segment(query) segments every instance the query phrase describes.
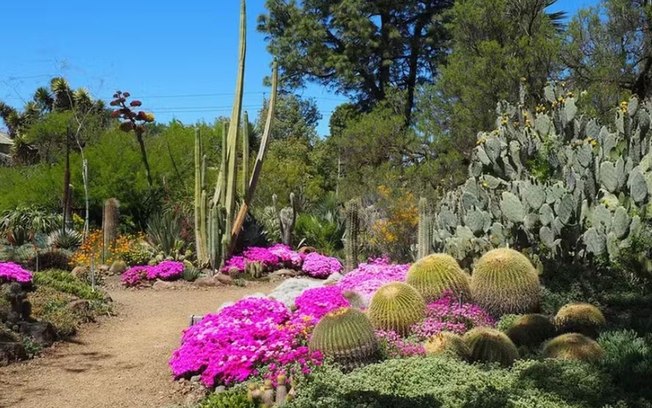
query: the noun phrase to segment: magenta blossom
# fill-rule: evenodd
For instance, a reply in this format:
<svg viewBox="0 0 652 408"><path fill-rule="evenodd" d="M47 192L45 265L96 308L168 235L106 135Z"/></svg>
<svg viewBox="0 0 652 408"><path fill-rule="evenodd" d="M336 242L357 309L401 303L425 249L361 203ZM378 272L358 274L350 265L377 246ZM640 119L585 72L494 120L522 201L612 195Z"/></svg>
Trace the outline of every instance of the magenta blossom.
<svg viewBox="0 0 652 408"><path fill-rule="evenodd" d="M386 355L390 358L400 358L425 355L425 348L420 342L403 338L395 332L390 330L377 330L376 335L380 342L381 346L384 350Z"/></svg>
<svg viewBox="0 0 652 408"><path fill-rule="evenodd" d="M19 265L15 263L11 262L0 262L0 283L7 282L17 282L23 284L27 284L32 282L32 273Z"/></svg>
<svg viewBox="0 0 652 408"><path fill-rule="evenodd" d="M163 280L170 281L178 279L182 277L185 267L182 262L172 261L164 261L154 266L149 265L145 266L135 266L128 269L122 274L121 279L122 283L127 286L136 286L145 281L153 281L158 279Z"/></svg>
<svg viewBox="0 0 652 408"><path fill-rule="evenodd" d="M406 264L388 264L387 258L380 258L368 263L362 263L355 269L345 275L337 284L345 291L352 291L356 292L368 303L375 292L382 286L388 283L398 281L405 281L406 275L410 265Z"/></svg>
<svg viewBox="0 0 652 408"><path fill-rule="evenodd" d="M339 260L336 258L327 256L314 252L313 252L306 255L303 263L302 270L311 277L320 278L326 278L334 273L340 272L343 267Z"/></svg>
<svg viewBox="0 0 652 408"><path fill-rule="evenodd" d="M308 316L314 319L315 322L328 313L336 309L350 306L348 301L344 297L342 293L342 289L336 286L323 286L305 290L301 295L296 298L295 302L296 310L295 314L301 316Z"/></svg>

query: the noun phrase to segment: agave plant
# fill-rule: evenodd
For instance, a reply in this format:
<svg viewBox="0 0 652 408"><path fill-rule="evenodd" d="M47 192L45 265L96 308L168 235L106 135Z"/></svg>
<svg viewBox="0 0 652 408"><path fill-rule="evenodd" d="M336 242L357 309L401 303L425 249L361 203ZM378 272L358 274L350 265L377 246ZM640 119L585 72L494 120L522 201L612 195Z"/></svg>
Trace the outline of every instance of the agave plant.
<svg viewBox="0 0 652 408"><path fill-rule="evenodd" d="M83 238L81 234L77 231L71 230L65 229L67 230L56 230L52 232L48 235L47 241L47 245L50 247L59 249L74 250L78 248L82 243Z"/></svg>
<svg viewBox="0 0 652 408"><path fill-rule="evenodd" d="M147 236L149 243L167 256L172 256L178 254L183 248L185 244L180 238L181 230L181 225L178 215L171 211L165 211L160 214L154 214L150 219L147 225Z"/></svg>
<svg viewBox="0 0 652 408"><path fill-rule="evenodd" d="M49 233L53 231L61 225L62 219L61 215L49 213L41 209L34 207L20 207L14 210L5 211L0 219L0 231L11 245L19 246L29 242L33 242L36 238L37 234L44 233Z"/></svg>

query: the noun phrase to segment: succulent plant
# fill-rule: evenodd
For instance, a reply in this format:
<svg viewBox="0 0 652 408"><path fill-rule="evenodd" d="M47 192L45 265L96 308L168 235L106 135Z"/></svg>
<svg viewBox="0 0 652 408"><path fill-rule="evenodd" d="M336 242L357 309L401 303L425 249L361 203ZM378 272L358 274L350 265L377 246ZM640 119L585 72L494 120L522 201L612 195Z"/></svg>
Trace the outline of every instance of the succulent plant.
<svg viewBox="0 0 652 408"><path fill-rule="evenodd" d="M567 333L556 337L545 343L543 347L543 355L547 358L552 358L568 360L578 360L590 362L598 361L604 356L604 352L600 345L592 339L580 333Z"/></svg>
<svg viewBox="0 0 652 408"><path fill-rule="evenodd" d="M554 319L555 325L560 333L568 333L573 332L580 333L593 338L597 338L600 330L606 323L605 317L599 308L590 304L582 303L571 303L561 307Z"/></svg>
<svg viewBox="0 0 652 408"><path fill-rule="evenodd" d="M516 346L508 336L500 331L492 328L482 327L471 329L471 330L464 334L463 339L469 348L471 360L475 362L498 363L504 366L510 366L519 356Z"/></svg>
<svg viewBox="0 0 652 408"><path fill-rule="evenodd" d="M127 270L128 267L125 261L121 260L115 260L111 265L109 269L109 272L114 275L122 274L123 272Z"/></svg>
<svg viewBox="0 0 652 408"><path fill-rule="evenodd" d="M470 357L470 351L468 346L461 336L453 332L443 331L433 336L424 343L424 348L427 355L436 355L445 354L457 357L463 360L468 360Z"/></svg>
<svg viewBox="0 0 652 408"><path fill-rule="evenodd" d="M471 281L471 291L474 301L491 313L498 316L509 313L525 313L538 310L540 295L539 277L535 268L526 256L514 250L507 248L500 248L489 251L479 259L474 268Z"/></svg>
<svg viewBox="0 0 652 408"><path fill-rule="evenodd" d="M555 336L556 332L555 327L548 317L540 314L528 314L517 317L511 325L506 331L507 336L518 346L534 347L539 345L544 341Z"/></svg>
<svg viewBox="0 0 652 408"><path fill-rule="evenodd" d="M347 203L345 211L346 215L346 230L345 253L345 271L348 272L358 267L359 249L360 214L360 203L356 200L352 200Z"/></svg>
<svg viewBox="0 0 652 408"><path fill-rule="evenodd" d="M77 231L71 230L65 229L67 230L57 230L52 232L48 235L47 242L48 246L58 249L64 249L73 251L79 247L82 243L83 236Z"/></svg>
<svg viewBox="0 0 652 408"><path fill-rule="evenodd" d="M113 197L104 201L104 206L102 222L103 238L103 246L104 250L103 259L106 259L109 250L111 246L115 241L118 235L119 223L119 201Z"/></svg>
<svg viewBox="0 0 652 408"><path fill-rule="evenodd" d="M356 308L342 308L331 312L322 317L314 329L309 342L309 350L314 351L318 350L326 357L330 357L347 368L351 368L373 361L378 358L379 349L373 326L367 316Z"/></svg>
<svg viewBox="0 0 652 408"><path fill-rule="evenodd" d="M424 299L414 287L402 282L393 282L383 286L376 291L371 300L368 312L369 318L372 324L376 329L391 330L403 335L408 334L409 327L421 320L425 317L425 309L426 305Z"/></svg>
<svg viewBox="0 0 652 408"><path fill-rule="evenodd" d="M432 254L420 259L411 266L407 273L406 282L418 290L426 302L436 300L444 291L449 290L464 300L469 300L471 293L469 283L469 277L460 267L457 261L451 255L440 253Z"/></svg>

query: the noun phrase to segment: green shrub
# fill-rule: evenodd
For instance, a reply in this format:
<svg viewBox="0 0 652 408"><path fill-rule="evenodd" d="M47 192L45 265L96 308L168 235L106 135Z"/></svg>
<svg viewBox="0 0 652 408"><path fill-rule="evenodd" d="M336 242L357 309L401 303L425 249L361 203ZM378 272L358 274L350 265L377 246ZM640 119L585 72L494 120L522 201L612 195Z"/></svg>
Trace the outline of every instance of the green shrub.
<svg viewBox="0 0 652 408"><path fill-rule="evenodd" d="M82 299L93 300L104 300L104 294L99 291L94 291L91 286L72 275L70 272L59 270L47 270L49 271L38 272L34 274L33 281L36 286L46 286L55 289L60 292L70 294Z"/></svg>
<svg viewBox="0 0 652 408"><path fill-rule="evenodd" d="M244 387L240 386L218 393L214 393L210 395L199 404L197 408L257 408L256 404L248 399L247 391Z"/></svg>
<svg viewBox="0 0 652 408"><path fill-rule="evenodd" d="M69 303L78 298L70 294L59 291L54 288L46 286L37 286L36 291L28 293L28 299L32 306L32 316L36 319L49 322L54 326L57 333L60 337L67 337L75 334L80 323L79 317L68 307Z"/></svg>
<svg viewBox="0 0 652 408"><path fill-rule="evenodd" d="M27 268L31 270L37 270L37 261L38 263L38 270L54 269L65 270L71 270L70 263L71 253L65 250L49 250L42 253L39 251L38 258L34 256L29 259L26 264Z"/></svg>
<svg viewBox="0 0 652 408"><path fill-rule="evenodd" d="M522 315L514 314L506 314L502 316L501 316L497 323L496 324L496 328L501 331L505 332L510 328L511 328L515 321Z"/></svg>
<svg viewBox="0 0 652 408"><path fill-rule="evenodd" d="M440 297L444 291L449 290L464 300L470 300L471 292L469 285L469 277L460 267L457 261L451 255L438 253L432 254L420 259L411 266L407 273L406 282L416 288L421 294L427 302L433 301Z"/></svg>
<svg viewBox="0 0 652 408"><path fill-rule="evenodd" d="M561 307L555 316L554 322L559 332L564 333L580 333L590 337L595 338L606 323L605 317L599 309L591 304L583 303L571 303Z"/></svg>
<svg viewBox="0 0 652 408"><path fill-rule="evenodd" d="M373 326L378 329L387 330L391 330L403 335L408 333L410 326L424 318L426 305L423 298L416 289L406 283L398 282L394 282L385 285L376 291L371 300L368 312L369 318Z"/></svg>
<svg viewBox="0 0 652 408"><path fill-rule="evenodd" d="M616 384L628 393L633 393L652 400L652 388L649 383L652 378L652 335L645 338L639 336L632 330L622 330L602 333L597 341L605 351L605 355L600 364L606 372L610 374Z"/></svg>
<svg viewBox="0 0 652 408"><path fill-rule="evenodd" d="M495 329L484 327L477 327L464 334L463 338L469 349L471 360L475 362L494 363L498 363L503 366L510 366L519 356L517 348L507 335Z"/></svg>
<svg viewBox="0 0 652 408"><path fill-rule="evenodd" d="M303 241L305 245L314 247L328 254L333 254L342 248L342 239L344 232L344 223L340 221L335 213L328 212L323 215L319 216L302 213L297 217L295 228L295 241L299 242Z"/></svg>
<svg viewBox="0 0 652 408"><path fill-rule="evenodd" d="M539 308L540 296L540 290L538 273L528 258L524 255L510 248L499 248L490 251L483 255L476 263L473 272L471 282L471 290L474 301L494 315L498 316L509 313L526 313L535 311Z"/></svg>

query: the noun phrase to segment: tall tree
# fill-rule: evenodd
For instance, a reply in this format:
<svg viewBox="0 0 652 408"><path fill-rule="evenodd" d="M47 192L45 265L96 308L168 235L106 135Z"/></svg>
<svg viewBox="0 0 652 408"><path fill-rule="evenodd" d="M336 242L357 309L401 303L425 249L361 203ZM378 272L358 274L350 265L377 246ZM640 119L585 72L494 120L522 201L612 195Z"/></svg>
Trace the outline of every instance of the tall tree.
<svg viewBox="0 0 652 408"><path fill-rule="evenodd" d="M599 4L579 11L569 25L568 40L562 57L570 72L569 78L577 88L588 91L588 97L599 114L604 114L615 106L624 97L631 94L636 95L641 99L652 95L652 0L602 0Z"/></svg>
<svg viewBox="0 0 652 408"><path fill-rule="evenodd" d="M442 69L438 88L428 90L435 93L433 101L441 106L433 106L433 115L444 115L439 122L442 126L441 132L452 134L454 141L462 151L468 151L474 142L478 131L494 127L496 103L504 99L519 104L519 92L525 88L531 102L536 102L542 93L545 84L559 69L558 57L561 44L561 23L565 13L546 13L555 0L461 0L456 2L450 13L451 52L446 65Z"/></svg>
<svg viewBox="0 0 652 408"><path fill-rule="evenodd" d="M437 64L444 55L443 43L444 33L441 13L452 5L453 0L302 0L267 0L265 4L270 13L259 17L259 30L267 35L269 49L278 61L282 74L282 82L285 87L294 88L299 87L310 81L325 85L339 93L355 97L361 105L367 108L384 99L391 86L405 91L404 114L409 124L414 104L416 88L419 83L432 81L436 74Z"/></svg>
<svg viewBox="0 0 652 408"><path fill-rule="evenodd" d="M317 137L316 128L318 122L322 117L318 110L314 99L303 99L293 94L284 93L279 95L275 108L276 114L273 120L271 134L271 140L279 140L293 138L300 138L308 141L312 141ZM262 133L265 123L269 101L265 99L262 110L259 113L256 125L257 129Z"/></svg>

